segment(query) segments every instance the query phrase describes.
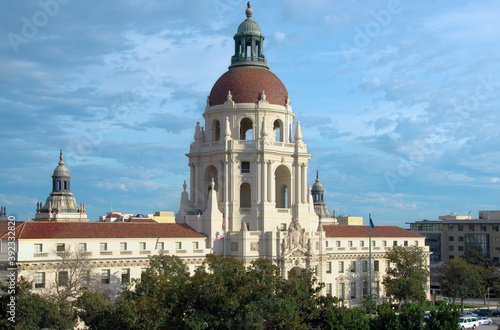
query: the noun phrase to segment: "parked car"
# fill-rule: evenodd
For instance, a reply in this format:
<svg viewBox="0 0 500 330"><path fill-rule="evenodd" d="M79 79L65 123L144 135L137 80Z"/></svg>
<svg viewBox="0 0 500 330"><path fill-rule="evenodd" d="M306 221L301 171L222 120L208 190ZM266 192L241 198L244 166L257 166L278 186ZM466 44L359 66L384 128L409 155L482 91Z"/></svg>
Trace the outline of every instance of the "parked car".
<svg viewBox="0 0 500 330"><path fill-rule="evenodd" d="M489 309L478 309L473 312L476 314L478 315L476 316L492 316L492 311Z"/></svg>
<svg viewBox="0 0 500 330"><path fill-rule="evenodd" d="M460 317L459 319L459 323L458 325L460 329L474 329L479 326L481 325L479 321L476 317Z"/></svg>
<svg viewBox="0 0 500 330"><path fill-rule="evenodd" d="M484 325L488 325L492 324L492 320L488 317L480 317L478 318L481 324Z"/></svg>
<svg viewBox="0 0 500 330"><path fill-rule="evenodd" d="M467 312L463 313L459 316L464 317L479 317L477 316L479 315L474 312Z"/></svg>

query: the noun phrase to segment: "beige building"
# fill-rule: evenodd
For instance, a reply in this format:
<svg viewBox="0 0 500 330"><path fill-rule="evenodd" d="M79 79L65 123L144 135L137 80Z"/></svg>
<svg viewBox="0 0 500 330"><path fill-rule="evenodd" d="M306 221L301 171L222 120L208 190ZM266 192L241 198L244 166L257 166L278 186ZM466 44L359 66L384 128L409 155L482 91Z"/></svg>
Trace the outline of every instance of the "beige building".
<svg viewBox="0 0 500 330"><path fill-rule="evenodd" d="M385 251L395 245L419 245L426 252L425 237L397 227L379 226L372 230L373 262L369 260L369 226L343 226L324 221L316 214L312 192L307 182L309 154L300 126L291 108L291 98L281 80L270 71L263 50L264 37L259 26L252 18L252 9L248 6L245 19L235 34L235 51L228 71L217 80L209 94L203 114L204 122L196 124L194 138L187 155L190 169L189 187L184 181L179 210L175 216L175 223L160 223L148 221L125 221L121 213L110 213L100 222L63 222L71 220L86 221L85 207L75 207L74 198L69 191L69 173L61 160L53 175L54 185L48 205L38 204L36 221L22 224L17 230L18 262L19 275L32 279L36 290L47 290L48 284L58 283L69 275L59 268L60 258L75 250L82 253L90 278L97 278L114 293L122 283L139 276L141 271L148 263L148 255L173 254L181 257L192 270L199 266L208 252L237 258L247 265L254 260L263 258L280 267L283 276L309 268L314 269L320 281L327 283L324 293L342 297L349 305L360 305L367 287L367 270L372 267L377 290L382 300L384 295L380 282L389 266L383 258ZM2 257L6 256L6 234L2 238ZM315 192L322 192L317 185Z"/></svg>
<svg viewBox="0 0 500 330"><path fill-rule="evenodd" d="M469 216L449 215L443 216L439 216L438 220L423 220L410 223L410 230L426 237L426 244L432 253L430 260L432 264L438 264L455 257L461 256L472 248L481 250L487 257L491 258L498 263L500 262L500 211L479 211L478 219L473 219Z"/></svg>

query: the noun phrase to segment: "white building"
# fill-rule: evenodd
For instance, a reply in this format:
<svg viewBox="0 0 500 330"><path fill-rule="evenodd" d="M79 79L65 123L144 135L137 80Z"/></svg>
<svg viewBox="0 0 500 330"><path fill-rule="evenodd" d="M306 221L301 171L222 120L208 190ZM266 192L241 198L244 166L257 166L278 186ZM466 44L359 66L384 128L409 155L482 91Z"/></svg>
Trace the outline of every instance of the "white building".
<svg viewBox="0 0 500 330"><path fill-rule="evenodd" d="M200 265L206 253L223 254L237 258L245 264L262 257L281 268L283 277L290 271L298 272L306 268L315 269L319 280L326 283L325 293L342 297L350 304L360 304L366 287L368 263L368 226L342 226L323 223L316 213L312 195L307 183L309 154L300 127L291 108L290 97L283 83L268 68L263 46L264 38L259 26L252 18L252 10L249 5L246 11L247 19L239 26L235 37L235 51L228 71L217 80L209 94L203 115L204 125L196 124L194 138L187 155L190 167L189 190L185 181L175 224L110 222L89 223L60 221L85 221L85 207L75 208L69 194L69 173L61 160L53 176L54 183L52 196L62 189L65 194L57 200L51 199L43 206L38 203L36 220L50 220L23 223L17 231L19 274L34 280L35 289L45 290L48 282L55 283L58 262L63 252L77 247L84 252L90 273L100 275L102 284L118 288L121 282L140 275L141 269L148 265L148 256L162 253L178 255L188 264L191 270ZM372 232L374 277L382 298L384 293L379 285L386 270L384 252L394 245L419 245L425 251L424 237L398 227L378 226ZM5 252L5 234L2 238L2 256ZM65 212L79 215L73 217L65 216ZM62 207L71 204L71 208Z"/></svg>

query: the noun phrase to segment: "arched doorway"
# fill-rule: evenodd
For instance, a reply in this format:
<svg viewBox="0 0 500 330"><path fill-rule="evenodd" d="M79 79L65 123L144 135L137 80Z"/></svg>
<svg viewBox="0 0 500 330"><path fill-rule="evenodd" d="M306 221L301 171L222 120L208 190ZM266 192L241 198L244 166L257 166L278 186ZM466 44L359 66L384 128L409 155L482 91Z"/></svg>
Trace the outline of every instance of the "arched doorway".
<svg viewBox="0 0 500 330"><path fill-rule="evenodd" d="M276 168L275 174L275 194L276 208L290 208L291 196L290 192L291 182L291 175L289 169L285 165L281 165Z"/></svg>

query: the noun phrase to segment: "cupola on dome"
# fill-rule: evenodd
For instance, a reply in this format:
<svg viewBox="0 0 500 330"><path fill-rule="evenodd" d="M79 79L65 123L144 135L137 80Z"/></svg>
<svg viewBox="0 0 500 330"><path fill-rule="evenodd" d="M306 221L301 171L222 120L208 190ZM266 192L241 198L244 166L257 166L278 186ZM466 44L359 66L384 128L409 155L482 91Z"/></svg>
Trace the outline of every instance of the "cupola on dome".
<svg viewBox="0 0 500 330"><path fill-rule="evenodd" d="M240 25L237 32L234 36L235 44L235 53L231 59L231 64L228 71L220 77L214 85L209 96L209 106L223 105L229 98L236 103L256 103L260 101L266 101L271 104L285 106L287 103L288 93L285 87L279 78L273 73L269 69L263 50L263 44L264 38L259 26L251 17L253 13L249 1L245 12L247 17Z"/></svg>

